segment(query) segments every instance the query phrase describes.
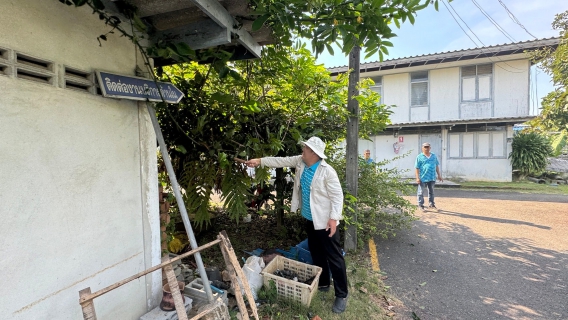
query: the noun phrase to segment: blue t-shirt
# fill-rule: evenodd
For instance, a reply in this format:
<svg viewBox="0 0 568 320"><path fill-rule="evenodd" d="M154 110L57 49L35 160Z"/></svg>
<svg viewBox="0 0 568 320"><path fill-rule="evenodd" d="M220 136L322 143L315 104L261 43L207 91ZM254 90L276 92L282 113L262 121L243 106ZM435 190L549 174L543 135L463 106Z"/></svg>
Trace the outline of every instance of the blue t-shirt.
<svg viewBox="0 0 568 320"><path fill-rule="evenodd" d="M417 156L415 163L415 168L419 170L419 177L422 182L428 182L436 180L436 168L439 164L437 157L434 153L430 153L430 157L428 157L422 153Z"/></svg>
<svg viewBox="0 0 568 320"><path fill-rule="evenodd" d="M303 171L300 180L302 195L302 204L301 213L303 217L311 221L312 221L312 218L310 204L310 187L315 173L321 161L321 160L310 166L311 167L306 166Z"/></svg>

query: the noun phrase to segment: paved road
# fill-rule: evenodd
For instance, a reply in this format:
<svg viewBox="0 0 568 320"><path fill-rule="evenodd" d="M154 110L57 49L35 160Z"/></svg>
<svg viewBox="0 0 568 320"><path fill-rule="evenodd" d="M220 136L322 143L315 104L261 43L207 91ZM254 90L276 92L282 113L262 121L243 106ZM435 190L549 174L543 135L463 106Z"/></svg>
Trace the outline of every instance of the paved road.
<svg viewBox="0 0 568 320"><path fill-rule="evenodd" d="M568 319L568 197L551 197L557 202L543 202L544 197L538 194L540 201L526 200L529 195L522 194L516 199L509 193L493 192L489 193L438 189L437 206L442 209L439 213L419 213L420 219L411 230L401 232L393 239L376 241L381 271L386 272L385 284L391 286L391 291L404 302L406 309L396 310L400 319L412 319L412 311L421 319ZM492 198L482 200L482 196ZM471 198L472 193L479 197Z"/></svg>
<svg viewBox="0 0 568 320"><path fill-rule="evenodd" d="M508 192L489 191L477 190L444 189L438 188L434 190L437 197L454 198L488 199L508 200L523 201L549 202L568 203L568 195L552 194L534 194L530 193Z"/></svg>

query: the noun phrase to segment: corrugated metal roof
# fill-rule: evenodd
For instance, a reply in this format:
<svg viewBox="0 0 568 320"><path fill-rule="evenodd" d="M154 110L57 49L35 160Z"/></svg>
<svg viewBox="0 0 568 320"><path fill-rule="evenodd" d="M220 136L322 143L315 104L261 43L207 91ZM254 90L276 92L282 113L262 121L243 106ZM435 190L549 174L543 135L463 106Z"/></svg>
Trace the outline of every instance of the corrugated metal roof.
<svg viewBox="0 0 568 320"><path fill-rule="evenodd" d="M528 121L533 119L537 116L519 116L517 117L503 117L472 119L463 119L447 120L427 121L396 123L387 126L387 128L410 127L438 126L445 125L463 124L476 123L498 123L502 122L511 123L520 123Z"/></svg>
<svg viewBox="0 0 568 320"><path fill-rule="evenodd" d="M468 60L480 58L489 58L499 56L509 55L521 53L528 50L532 50L544 47L557 47L561 38L554 37L511 43L478 48L457 50L439 53L427 54L386 60L382 62L378 61L360 64L360 73L367 72L402 68L459 61L464 60ZM333 75L337 75L338 73L347 72L349 66L340 66L338 67L327 68Z"/></svg>

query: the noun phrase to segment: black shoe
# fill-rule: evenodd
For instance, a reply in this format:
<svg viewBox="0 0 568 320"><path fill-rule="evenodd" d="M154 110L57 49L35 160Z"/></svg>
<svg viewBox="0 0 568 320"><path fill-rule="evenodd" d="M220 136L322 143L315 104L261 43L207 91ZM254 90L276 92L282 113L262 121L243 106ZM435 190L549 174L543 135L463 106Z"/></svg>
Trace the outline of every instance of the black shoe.
<svg viewBox="0 0 568 320"><path fill-rule="evenodd" d="M319 291L324 292L329 292L330 289L330 285L326 286L319 286L318 289Z"/></svg>
<svg viewBox="0 0 568 320"><path fill-rule="evenodd" d="M343 298L336 297L332 310L335 313L342 313L346 310L347 302L347 297Z"/></svg>
<svg viewBox="0 0 568 320"><path fill-rule="evenodd" d="M438 209L435 205L431 204L430 204L428 208L435 211L438 211Z"/></svg>
<svg viewBox="0 0 568 320"><path fill-rule="evenodd" d="M427 211L426 210L424 206L419 206L419 209L423 212Z"/></svg>

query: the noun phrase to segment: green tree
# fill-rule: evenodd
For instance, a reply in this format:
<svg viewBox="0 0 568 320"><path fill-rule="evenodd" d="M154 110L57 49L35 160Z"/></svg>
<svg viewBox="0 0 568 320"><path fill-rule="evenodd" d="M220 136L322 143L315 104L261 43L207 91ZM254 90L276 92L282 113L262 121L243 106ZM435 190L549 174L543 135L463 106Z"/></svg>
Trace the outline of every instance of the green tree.
<svg viewBox="0 0 568 320"><path fill-rule="evenodd" d="M233 161L234 157L248 158L272 155L295 155L301 152L298 141L317 134L330 144L337 143L345 134L348 113L346 109L348 76L341 76L334 80L323 66L316 64L315 59L303 45L294 49L282 47L269 47L265 49L263 58L259 60L234 62L228 66L220 65L203 66L195 63L175 65L164 69L162 75L166 79L171 81L186 94L179 105L160 104L157 109L158 117L181 185L184 189L188 211L196 213L196 221L203 222L210 218L207 211L209 199L213 191L220 190L227 210L235 220L247 213L246 203L253 180L247 176L244 168ZM380 97L368 88L372 82L368 80L361 83L361 93L358 97L362 108L361 126L367 134L382 131L388 122L389 108L379 104ZM267 181L268 171L258 170L255 182ZM278 192L279 203L283 212L285 190L284 185ZM289 171L279 171L277 180L281 182Z"/></svg>
<svg viewBox="0 0 568 320"><path fill-rule="evenodd" d="M551 48L547 48L537 51L533 54L533 61L540 63L541 68L552 77L555 89L543 98L542 103L542 111L538 118L532 121L533 126L546 131L559 132L553 139L552 146L553 144L554 154L559 154L561 150L566 144L568 137L568 36L568 11L556 15L552 27L560 32L560 43L556 49Z"/></svg>
<svg viewBox="0 0 568 320"><path fill-rule="evenodd" d="M285 45L289 45L295 37L311 39L312 50L317 55L327 49L333 56L334 52L331 44L337 44L344 53L349 53L354 46L359 46L365 49L368 57L378 53L382 61L384 53L388 55L388 47L392 47L392 43L388 40L396 36L391 27L394 26L398 27L407 20L414 25L416 13L431 4L438 10L438 0L397 0L391 1L377 0L252 0L253 6L258 17L253 24L253 30L258 30L264 23L270 26L279 42Z"/></svg>

